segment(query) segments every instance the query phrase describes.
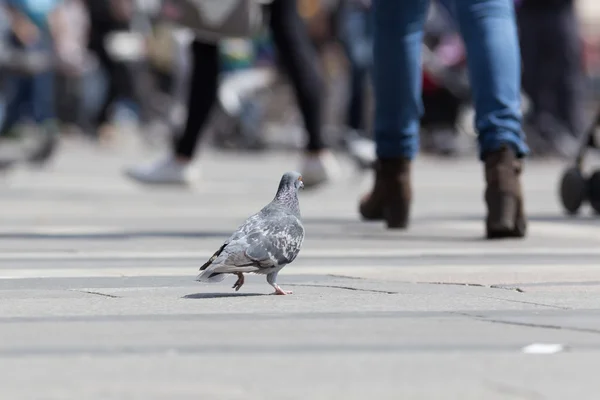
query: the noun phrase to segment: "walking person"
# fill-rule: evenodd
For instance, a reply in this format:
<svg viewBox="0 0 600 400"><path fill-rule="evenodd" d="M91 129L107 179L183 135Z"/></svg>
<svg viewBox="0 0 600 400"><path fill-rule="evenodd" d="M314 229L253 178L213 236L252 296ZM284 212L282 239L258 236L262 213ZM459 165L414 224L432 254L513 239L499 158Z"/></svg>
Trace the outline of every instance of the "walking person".
<svg viewBox="0 0 600 400"><path fill-rule="evenodd" d="M148 73L146 60L128 61L115 58L109 50L107 42L111 35L117 33L126 33L131 31L136 4L135 0L86 0L90 23L90 31L88 47L96 56L100 65L107 75L108 81L108 89L99 112L93 124L99 139L105 139L102 137L111 133L110 125L112 108L118 100L124 100L133 101L138 107L138 115L142 126L147 128L154 116L151 107L150 100L154 92Z"/></svg>
<svg viewBox="0 0 600 400"><path fill-rule="evenodd" d="M530 153L521 128L520 95L520 56L513 0L446 0L454 11L466 46L470 79L476 112L475 125L478 133L479 157L483 163L486 184L485 201L487 207L486 232L488 238L524 237L526 233L526 220L520 178L523 157ZM422 113L421 88L421 49L423 38L423 28L429 4L428 0L399 1L395 0L373 0L374 32L374 88L376 104L374 125L377 157L374 188L360 201L360 212L365 219L385 219L388 228L408 228L412 196L411 171L413 162L419 150L419 119Z"/></svg>
<svg viewBox="0 0 600 400"><path fill-rule="evenodd" d="M574 0L521 0L518 11L518 19L523 59L523 86L532 103L532 111L529 119L531 124L556 153L569 153L567 147L569 142L575 142L574 138L579 136L585 128L585 119L584 115L585 105L584 75L582 59L583 49L578 20Z"/></svg>
<svg viewBox="0 0 600 400"><path fill-rule="evenodd" d="M58 125L56 120L54 79L56 73L51 65L43 70L29 73L12 72L7 80L7 90L8 96L6 112L0 131L1 136L7 134L21 121L23 116L31 117L42 135L41 141L28 157L29 161L42 163L48 160L54 152L58 137ZM62 44L64 33L64 21L61 6L61 0L5 0L4 3L9 17L11 28L8 40L13 49L32 55L43 55L51 59L56 55L63 56Z"/></svg>
<svg viewBox="0 0 600 400"><path fill-rule="evenodd" d="M311 43L305 26L298 13L296 0L274 0L269 5L270 27L278 59L290 78L300 111L301 111L308 140L300 169L306 186L315 186L334 178L338 172L338 166L323 139L322 124L324 93L324 82L315 50ZM176 138L170 155L166 158L147 166L136 167L126 170L127 175L136 181L148 184L188 184L196 180L198 171L194 167L192 162L196 154L197 146L205 127L217 95L219 76L219 45L202 42L199 38L192 42L192 64L191 91L188 102L188 116L183 133Z"/></svg>

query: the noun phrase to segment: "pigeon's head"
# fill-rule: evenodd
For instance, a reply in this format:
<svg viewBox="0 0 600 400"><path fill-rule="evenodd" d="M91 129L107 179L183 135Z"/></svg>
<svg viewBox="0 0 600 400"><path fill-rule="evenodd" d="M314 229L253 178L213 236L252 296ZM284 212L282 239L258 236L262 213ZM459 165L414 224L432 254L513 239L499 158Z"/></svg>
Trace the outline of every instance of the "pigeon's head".
<svg viewBox="0 0 600 400"><path fill-rule="evenodd" d="M304 184L302 180L302 176L299 172L291 171L293 172L288 172L283 175L280 181L276 197L279 198L296 198L296 194L300 188L304 188Z"/></svg>
<svg viewBox="0 0 600 400"><path fill-rule="evenodd" d="M297 172L287 172L281 178L277 192L274 199L274 202L286 208L299 216L300 215L298 197L298 190L304 187L301 174Z"/></svg>
<svg viewBox="0 0 600 400"><path fill-rule="evenodd" d="M302 179L302 175L300 173L293 171L284 174L281 179L279 187L280 189L284 188L288 189L293 187L296 191L302 188L304 188L304 184Z"/></svg>

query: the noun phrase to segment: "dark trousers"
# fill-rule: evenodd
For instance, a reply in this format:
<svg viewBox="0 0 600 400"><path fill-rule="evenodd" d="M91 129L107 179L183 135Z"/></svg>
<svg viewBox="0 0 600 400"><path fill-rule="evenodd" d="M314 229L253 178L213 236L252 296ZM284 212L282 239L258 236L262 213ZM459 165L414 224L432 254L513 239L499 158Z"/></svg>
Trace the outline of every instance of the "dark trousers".
<svg viewBox="0 0 600 400"><path fill-rule="evenodd" d="M1 132L5 132L9 130L23 117L29 117L36 123L41 124L55 119L54 86L54 71L45 71L31 75L12 73L7 78L6 92L7 98L7 105L4 120L2 124ZM10 43L16 48L26 51L39 52L51 52L51 44L49 40L42 40L30 46L25 46L19 42L16 36L12 35L9 39Z"/></svg>
<svg viewBox="0 0 600 400"><path fill-rule="evenodd" d="M91 48L95 53L102 68L106 73L108 77L108 91L101 108L100 112L95 121L95 128L109 121L111 107L116 100L125 99L133 101L139 106L139 117L142 123L148 123L151 117L151 102L153 94L150 76L149 72L141 62L125 62L118 60L113 60L106 50L103 45L98 45Z"/></svg>
<svg viewBox="0 0 600 400"><path fill-rule="evenodd" d="M533 121L535 125L543 120L551 119L561 126L549 127L557 132L566 130L573 135L579 135L584 128L583 103L583 86L582 47L576 15L572 6L552 9L521 9L518 16L523 66L523 87L533 104ZM548 130L547 125L544 130Z"/></svg>
<svg viewBox="0 0 600 400"><path fill-rule="evenodd" d="M274 0L269 6L270 26L279 61L289 76L294 90L298 105L302 114L308 137L307 150L314 151L324 148L321 131L322 117L322 107L324 99L324 85L316 52L310 41L306 28L297 11L296 0ZM178 156L189 158L193 157L196 146L217 96L219 72L219 53L218 46L195 40L192 45L192 67L191 90L188 102L188 116L183 134L176 139L175 151Z"/></svg>

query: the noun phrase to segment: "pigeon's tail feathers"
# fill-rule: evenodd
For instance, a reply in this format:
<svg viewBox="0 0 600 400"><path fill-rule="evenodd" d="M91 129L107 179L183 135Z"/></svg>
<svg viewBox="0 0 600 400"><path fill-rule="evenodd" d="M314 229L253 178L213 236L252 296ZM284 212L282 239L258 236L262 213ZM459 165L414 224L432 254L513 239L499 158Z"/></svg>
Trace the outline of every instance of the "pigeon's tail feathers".
<svg viewBox="0 0 600 400"><path fill-rule="evenodd" d="M211 271L213 270L205 270L197 276L196 281L203 282L211 283L215 283L223 281L225 279L226 275L222 273Z"/></svg>
<svg viewBox="0 0 600 400"><path fill-rule="evenodd" d="M201 266L199 270L201 270L202 271L207 269L213 262L222 252L227 245L229 243L224 243L211 257L205 264Z"/></svg>
<svg viewBox="0 0 600 400"><path fill-rule="evenodd" d="M196 281L213 283L217 282L221 282L225 278L226 274L237 273L250 273L259 271L261 268L252 263L239 266L223 265L211 266L211 268L203 270L197 277Z"/></svg>

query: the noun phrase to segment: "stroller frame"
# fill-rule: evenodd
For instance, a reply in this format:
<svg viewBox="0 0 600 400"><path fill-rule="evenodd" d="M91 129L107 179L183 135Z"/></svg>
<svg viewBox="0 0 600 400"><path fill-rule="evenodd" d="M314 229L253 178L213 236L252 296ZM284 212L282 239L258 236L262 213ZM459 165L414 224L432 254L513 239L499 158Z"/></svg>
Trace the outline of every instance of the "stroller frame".
<svg viewBox="0 0 600 400"><path fill-rule="evenodd" d="M584 174L583 169L584 162L589 149L600 149L595 137L596 128L600 127L600 108L599 106L593 120L589 127L584 131L576 154L571 164L563 173L560 181L559 190L559 194L562 205L567 214L572 215L576 215L585 201L589 202L596 215L600 215L600 170L596 170L588 177Z"/></svg>

